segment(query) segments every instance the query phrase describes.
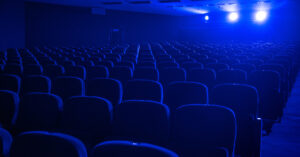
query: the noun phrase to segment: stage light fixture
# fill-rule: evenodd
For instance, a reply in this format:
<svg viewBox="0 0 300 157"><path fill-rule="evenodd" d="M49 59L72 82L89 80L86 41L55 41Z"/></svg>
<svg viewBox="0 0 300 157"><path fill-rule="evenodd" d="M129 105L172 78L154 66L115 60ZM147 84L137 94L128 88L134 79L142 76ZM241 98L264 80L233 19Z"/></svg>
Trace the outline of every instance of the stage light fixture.
<svg viewBox="0 0 300 157"><path fill-rule="evenodd" d="M239 18L239 14L235 12L232 12L228 14L228 18L229 22L236 22Z"/></svg>
<svg viewBox="0 0 300 157"><path fill-rule="evenodd" d="M265 11L259 11L255 13L255 17L254 17L256 22L263 22L267 19L268 15L269 14Z"/></svg>

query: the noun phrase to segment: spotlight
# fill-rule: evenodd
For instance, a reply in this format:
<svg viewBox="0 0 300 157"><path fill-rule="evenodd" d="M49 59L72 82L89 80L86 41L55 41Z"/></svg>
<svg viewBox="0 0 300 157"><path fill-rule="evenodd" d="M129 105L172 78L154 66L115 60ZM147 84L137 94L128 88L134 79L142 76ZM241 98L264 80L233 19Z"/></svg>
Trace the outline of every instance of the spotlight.
<svg viewBox="0 0 300 157"><path fill-rule="evenodd" d="M238 20L239 16L239 14L235 12L231 12L233 13L229 13L228 18L228 19L230 22L234 22Z"/></svg>
<svg viewBox="0 0 300 157"><path fill-rule="evenodd" d="M209 16L207 15L206 14L204 18L206 22L207 21L209 20Z"/></svg>
<svg viewBox="0 0 300 157"><path fill-rule="evenodd" d="M262 22L266 20L268 15L269 14L265 11L259 11L255 13L255 21L260 22Z"/></svg>

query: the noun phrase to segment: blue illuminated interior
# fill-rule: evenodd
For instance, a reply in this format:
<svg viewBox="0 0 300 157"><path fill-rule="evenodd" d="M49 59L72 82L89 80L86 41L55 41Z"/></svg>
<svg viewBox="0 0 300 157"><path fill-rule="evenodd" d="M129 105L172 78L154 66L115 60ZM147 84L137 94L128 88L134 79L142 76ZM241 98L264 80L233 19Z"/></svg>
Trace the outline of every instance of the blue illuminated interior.
<svg viewBox="0 0 300 157"><path fill-rule="evenodd" d="M0 0L0 157L163 157L300 157L300 75L300 1L296 0Z"/></svg>

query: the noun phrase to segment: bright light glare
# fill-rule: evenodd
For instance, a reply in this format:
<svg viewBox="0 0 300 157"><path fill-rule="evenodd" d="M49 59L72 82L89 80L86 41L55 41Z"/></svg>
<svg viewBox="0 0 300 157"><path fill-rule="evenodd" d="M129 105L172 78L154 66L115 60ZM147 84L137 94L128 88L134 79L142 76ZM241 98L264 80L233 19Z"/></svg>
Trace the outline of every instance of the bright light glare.
<svg viewBox="0 0 300 157"><path fill-rule="evenodd" d="M260 22L262 22L266 20L268 15L269 14L265 11L259 11L255 13L255 21Z"/></svg>
<svg viewBox="0 0 300 157"><path fill-rule="evenodd" d="M229 21L234 22L238 20L239 16L239 14L235 12L231 12L233 13L229 13L228 18Z"/></svg>
<svg viewBox="0 0 300 157"><path fill-rule="evenodd" d="M209 20L209 16L207 15L203 18L207 21Z"/></svg>

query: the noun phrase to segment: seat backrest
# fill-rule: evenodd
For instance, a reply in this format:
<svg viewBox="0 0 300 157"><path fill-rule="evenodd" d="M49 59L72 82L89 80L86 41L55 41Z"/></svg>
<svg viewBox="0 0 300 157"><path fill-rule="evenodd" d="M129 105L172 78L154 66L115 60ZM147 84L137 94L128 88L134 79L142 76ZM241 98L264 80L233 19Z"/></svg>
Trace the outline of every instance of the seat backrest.
<svg viewBox="0 0 300 157"><path fill-rule="evenodd" d="M1 74L0 77L0 90L10 90L15 92L18 93L20 92L21 84L21 78L19 76L10 74Z"/></svg>
<svg viewBox="0 0 300 157"><path fill-rule="evenodd" d="M70 134L83 139L87 141L93 140L92 143L97 142L107 136L110 129L112 118L112 110L113 108L111 103L106 99L100 97L92 96L76 96L70 98L66 100L64 104L62 116L61 127L64 131Z"/></svg>
<svg viewBox="0 0 300 157"><path fill-rule="evenodd" d="M251 72L248 78L249 83L254 86L259 90L275 90L280 91L280 76L279 72L270 70L259 70Z"/></svg>
<svg viewBox="0 0 300 157"><path fill-rule="evenodd" d="M258 107L259 97L256 88L250 85L242 84L237 84L228 83L224 84L219 84L214 87L212 91L212 103L215 104L225 106L231 108L235 112L237 116L240 116L245 117L249 119L253 119L255 118L258 111Z"/></svg>
<svg viewBox="0 0 300 157"><path fill-rule="evenodd" d="M205 153L198 150L205 151L205 148L209 148L209 149L222 147L227 149L230 155L234 153L236 136L237 131L235 114L232 110L226 107L216 105L198 104L190 104L178 107L174 113L171 134L171 142L176 152L183 156L201 156L201 153Z"/></svg>
<svg viewBox="0 0 300 157"><path fill-rule="evenodd" d="M63 105L61 98L53 94L33 92L34 93L29 93L23 96L23 97L20 103L19 112L16 123L16 128L20 131L27 130L25 131L32 130L51 130L57 128L57 124L60 113L62 109L62 105Z"/></svg>
<svg viewBox="0 0 300 157"><path fill-rule="evenodd" d="M65 75L68 76L72 76L80 78L84 80L86 79L86 68L83 66L65 66Z"/></svg>
<svg viewBox="0 0 300 157"><path fill-rule="evenodd" d="M241 64L235 64L231 65L231 68L236 69L244 70L245 71L248 73L249 73L255 70L256 69L255 65L251 64L243 63L239 63Z"/></svg>
<svg viewBox="0 0 300 157"><path fill-rule="evenodd" d="M59 96L64 100L72 96L81 96L85 95L85 85L83 80L79 78L70 76L62 76L58 77L53 80L52 88L51 92Z"/></svg>
<svg viewBox="0 0 300 157"><path fill-rule="evenodd" d="M19 75L19 76L23 74L23 66L20 64L6 64L4 67L3 72L7 74L10 74Z"/></svg>
<svg viewBox="0 0 300 157"><path fill-rule="evenodd" d="M63 76L65 72L65 70L63 66L59 65L48 65L44 66L44 71L45 75L51 78L54 78L59 76Z"/></svg>
<svg viewBox="0 0 300 157"><path fill-rule="evenodd" d="M108 78L109 76L109 72L107 67L102 65L96 65L98 66L88 67L86 69L86 77L87 81L89 79L93 79L101 77L102 78Z"/></svg>
<svg viewBox="0 0 300 157"><path fill-rule="evenodd" d="M216 82L216 72L212 69L204 69L194 68L196 69L192 69L188 72L187 79L189 81L199 82L204 84L208 86L209 87L213 86Z"/></svg>
<svg viewBox="0 0 300 157"><path fill-rule="evenodd" d="M2 126L6 128L9 127L15 123L18 114L19 108L19 98L18 94L12 91L6 90L0 90L0 103L1 101L0 110L0 122Z"/></svg>
<svg viewBox="0 0 300 157"><path fill-rule="evenodd" d="M127 81L132 79L133 77L133 70L128 66L115 66L110 72L110 77L118 80L123 83L121 84L124 85L128 82Z"/></svg>
<svg viewBox="0 0 300 157"><path fill-rule="evenodd" d="M178 157L178 155L172 151L162 147L150 144L144 143L137 143L129 141L107 141L99 144L95 146L92 152L93 157L122 157L126 156L135 157Z"/></svg>
<svg viewBox="0 0 300 157"><path fill-rule="evenodd" d="M208 64L204 67L207 68L211 68L215 70L217 72L221 70L229 69L229 66L227 64L219 63L212 63Z"/></svg>
<svg viewBox="0 0 300 157"><path fill-rule="evenodd" d="M174 62L159 62L158 61L157 66L158 69L169 68L178 68L179 67L178 63Z"/></svg>
<svg viewBox="0 0 300 157"><path fill-rule="evenodd" d="M6 130L2 128L0 128L0 156L4 156L4 157L9 155L10 148L12 143L13 139L10 133Z"/></svg>
<svg viewBox="0 0 300 157"><path fill-rule="evenodd" d="M186 71L182 68L164 68L159 71L160 77L161 78L159 78L163 85L166 86L170 83L176 81L185 81L186 79Z"/></svg>
<svg viewBox="0 0 300 157"><path fill-rule="evenodd" d="M208 90L207 86L201 83L188 81L177 81L179 82L174 82L169 84L167 88L165 99L165 104L167 104L172 110L175 109L180 106L188 104L207 104L209 100L208 99Z"/></svg>
<svg viewBox="0 0 300 157"><path fill-rule="evenodd" d="M96 96L104 98L108 100L114 105L121 103L123 94L123 88L121 82L115 79L105 78L98 78L96 79L88 80L87 83L86 91L88 96Z"/></svg>
<svg viewBox="0 0 300 157"><path fill-rule="evenodd" d="M166 143L168 139L169 135L169 128L170 124L169 118L170 116L169 109L166 105L156 102L152 101L140 100L128 100L130 101L125 101L115 107L114 117L113 124L113 132L115 136L128 139L129 140L146 142L160 144Z"/></svg>
<svg viewBox="0 0 300 157"><path fill-rule="evenodd" d="M187 71L189 71L195 68L203 69L201 68L203 68L203 64L195 62L183 62L181 65L181 67L185 69Z"/></svg>
<svg viewBox="0 0 300 157"><path fill-rule="evenodd" d="M10 157L55 157L64 157L68 156L77 157L87 157L87 151L83 143L78 139L74 137L65 134L59 133L51 133L43 131L29 131L31 132L26 132L22 133L15 138L12 144L10 155Z"/></svg>
<svg viewBox="0 0 300 157"><path fill-rule="evenodd" d="M162 103L163 99L163 90L162 86L159 82L155 81L147 80L130 80L132 81L128 81L126 85L125 84L123 100L149 100L156 101Z"/></svg>
<svg viewBox="0 0 300 157"><path fill-rule="evenodd" d="M42 75L43 73L43 69L40 65L36 64L30 64L28 65L24 65L23 68L23 74L27 76L30 75Z"/></svg>
<svg viewBox="0 0 300 157"><path fill-rule="evenodd" d="M154 68L149 68L145 67L144 69L144 67L142 68L136 67L134 71L134 79L144 79L158 81L159 77L159 73L158 70L157 70Z"/></svg>
<svg viewBox="0 0 300 157"><path fill-rule="evenodd" d="M217 73L217 83L246 83L247 77L247 73L245 71L236 69L237 70L222 70L218 72Z"/></svg>
<svg viewBox="0 0 300 157"><path fill-rule="evenodd" d="M24 78L23 77L22 84L22 92L23 94L31 92L41 92L50 93L51 89L51 81L48 77L40 75L31 75Z"/></svg>

